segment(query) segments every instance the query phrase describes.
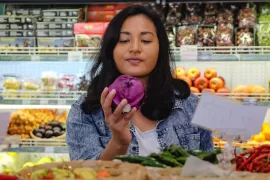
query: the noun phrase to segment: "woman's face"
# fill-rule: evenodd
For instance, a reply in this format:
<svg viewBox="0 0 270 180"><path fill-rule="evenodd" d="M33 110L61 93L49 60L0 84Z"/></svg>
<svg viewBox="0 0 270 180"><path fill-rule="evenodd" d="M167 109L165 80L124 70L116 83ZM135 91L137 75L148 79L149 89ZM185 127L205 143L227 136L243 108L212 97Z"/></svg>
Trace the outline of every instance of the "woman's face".
<svg viewBox="0 0 270 180"><path fill-rule="evenodd" d="M155 26L151 20L147 17L143 15L136 15L130 17L126 19L122 26L120 33L120 37L118 42L114 49L113 54L114 58L117 68L121 74L131 75L132 76L142 78L148 77L148 76L152 71L155 67L158 59L159 51L159 41L156 32Z"/></svg>

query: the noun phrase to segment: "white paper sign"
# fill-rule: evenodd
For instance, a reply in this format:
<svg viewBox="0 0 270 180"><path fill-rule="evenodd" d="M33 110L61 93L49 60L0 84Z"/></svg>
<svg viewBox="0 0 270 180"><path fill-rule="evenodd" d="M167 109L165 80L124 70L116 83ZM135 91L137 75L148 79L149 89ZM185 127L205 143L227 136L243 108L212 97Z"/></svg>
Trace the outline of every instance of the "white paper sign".
<svg viewBox="0 0 270 180"><path fill-rule="evenodd" d="M83 61L83 52L75 51L69 51L68 54L68 61Z"/></svg>
<svg viewBox="0 0 270 180"><path fill-rule="evenodd" d="M192 120L192 123L200 126L214 130L218 130L223 133L230 135L241 135L244 137L251 136L252 134L256 134L260 132L262 124L265 118L266 114L268 108L261 106L247 106L240 104L238 104L230 100L208 93L203 93Z"/></svg>
<svg viewBox="0 0 270 180"><path fill-rule="evenodd" d="M198 59L198 55L197 46L195 45L182 45L180 48L180 57L181 61L197 61Z"/></svg>
<svg viewBox="0 0 270 180"><path fill-rule="evenodd" d="M10 120L10 112L0 112L0 144L3 144L4 142L5 137L7 132Z"/></svg>

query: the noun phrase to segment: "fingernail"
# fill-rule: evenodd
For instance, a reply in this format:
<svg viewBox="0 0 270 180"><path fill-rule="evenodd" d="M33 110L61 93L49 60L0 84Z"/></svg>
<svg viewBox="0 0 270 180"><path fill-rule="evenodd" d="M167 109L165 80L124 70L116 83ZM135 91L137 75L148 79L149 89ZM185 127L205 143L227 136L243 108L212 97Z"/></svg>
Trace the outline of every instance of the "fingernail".
<svg viewBox="0 0 270 180"><path fill-rule="evenodd" d="M114 89L109 93L114 94L116 93L116 90Z"/></svg>

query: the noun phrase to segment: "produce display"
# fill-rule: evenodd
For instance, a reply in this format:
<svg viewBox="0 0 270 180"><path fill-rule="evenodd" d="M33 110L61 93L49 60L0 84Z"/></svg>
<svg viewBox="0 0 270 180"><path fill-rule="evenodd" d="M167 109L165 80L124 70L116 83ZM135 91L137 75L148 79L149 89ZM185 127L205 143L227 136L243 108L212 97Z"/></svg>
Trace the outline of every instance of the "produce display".
<svg viewBox="0 0 270 180"><path fill-rule="evenodd" d="M270 152L270 145L262 145L262 146L252 149L254 150L247 151L239 155L236 154L236 151L234 161L236 165L236 170L239 171L246 171L258 173L270 173L270 168L269 164L270 164L269 158Z"/></svg>
<svg viewBox="0 0 270 180"><path fill-rule="evenodd" d="M170 167L182 167L184 166L187 159L190 155L195 156L201 159L202 160L210 162L214 164L218 164L217 155L221 153L221 150L216 150L212 152L205 152L197 150L186 151L181 147L176 145L172 145L164 149L159 153L158 154L154 153L146 157L133 155L125 155L117 156L114 158L122 161L125 162L140 164L144 166L163 168Z"/></svg>
<svg viewBox="0 0 270 180"><path fill-rule="evenodd" d="M198 41L197 45L200 46L213 46L215 45L216 37L216 27L200 26L198 29Z"/></svg>
<svg viewBox="0 0 270 180"><path fill-rule="evenodd" d="M55 120L56 120L62 123L65 123L67 116L67 112L64 111L61 115L58 115L58 114L57 110L39 109L41 110L35 109L23 109L15 111L11 114L9 127L8 130L8 135L19 135L23 138L30 138L30 133L36 128L43 124L46 125ZM60 132L61 134L63 129L62 128Z"/></svg>
<svg viewBox="0 0 270 180"><path fill-rule="evenodd" d="M52 121L47 124L48 125L42 124L37 128L30 132L32 137L35 138L52 138L62 136L65 132L66 128L64 123L61 123L57 121Z"/></svg>
<svg viewBox="0 0 270 180"><path fill-rule="evenodd" d="M218 76L217 70L213 68L207 68L202 74L200 69L194 67L187 70L185 68L181 67L177 67L174 71L173 76L174 78L183 80L187 82L190 87L191 91L191 92L196 93L205 92L205 91L209 92L226 93L230 93L230 89L227 88L225 82L224 78L222 76Z"/></svg>
<svg viewBox="0 0 270 180"><path fill-rule="evenodd" d="M186 45L195 45L196 43L196 26L182 26L178 28L177 33L177 46Z"/></svg>
<svg viewBox="0 0 270 180"><path fill-rule="evenodd" d="M257 31L258 45L263 46L270 46L270 38L269 34L270 30L270 24L261 24L257 26Z"/></svg>
<svg viewBox="0 0 270 180"><path fill-rule="evenodd" d="M238 29L237 34L237 38L236 36L237 40L236 45L239 46L253 46L255 41L254 38L254 32L253 28L244 28L242 29Z"/></svg>

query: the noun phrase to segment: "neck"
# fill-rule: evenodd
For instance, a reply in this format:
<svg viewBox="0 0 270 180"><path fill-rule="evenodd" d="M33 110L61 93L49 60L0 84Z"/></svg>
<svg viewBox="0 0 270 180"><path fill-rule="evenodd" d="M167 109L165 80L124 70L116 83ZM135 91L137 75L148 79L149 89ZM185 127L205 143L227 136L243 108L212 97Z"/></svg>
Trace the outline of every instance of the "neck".
<svg viewBox="0 0 270 180"><path fill-rule="evenodd" d="M148 77L137 77L141 82L146 90L147 87Z"/></svg>

